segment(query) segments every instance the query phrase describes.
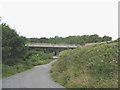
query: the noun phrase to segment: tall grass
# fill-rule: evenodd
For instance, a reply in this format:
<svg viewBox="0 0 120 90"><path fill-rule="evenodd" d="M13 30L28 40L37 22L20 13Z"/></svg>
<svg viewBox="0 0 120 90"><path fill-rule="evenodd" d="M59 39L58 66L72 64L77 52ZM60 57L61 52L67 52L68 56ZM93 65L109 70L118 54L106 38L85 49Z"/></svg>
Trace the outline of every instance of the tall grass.
<svg viewBox="0 0 120 90"><path fill-rule="evenodd" d="M51 70L51 75L54 80L64 86L68 88L114 88L118 87L118 44L116 43L112 43L114 44L106 44L96 45L89 47L79 48L72 50L67 50L60 53L58 61L54 64Z"/></svg>
<svg viewBox="0 0 120 90"><path fill-rule="evenodd" d="M19 63L15 65L12 66L6 65L3 64L2 67L2 76L3 78L13 75L17 73L19 73L26 70L31 69L33 66L45 64L49 63L52 59L52 54L48 53L41 52L35 51L30 51L27 58L26 59L26 60L21 63Z"/></svg>

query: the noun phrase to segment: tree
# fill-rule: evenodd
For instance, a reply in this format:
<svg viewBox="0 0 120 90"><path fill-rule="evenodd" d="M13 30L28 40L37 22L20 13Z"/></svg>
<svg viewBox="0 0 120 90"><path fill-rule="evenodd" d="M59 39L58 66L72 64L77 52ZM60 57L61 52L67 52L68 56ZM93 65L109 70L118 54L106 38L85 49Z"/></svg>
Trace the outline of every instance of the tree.
<svg viewBox="0 0 120 90"><path fill-rule="evenodd" d="M25 57L27 50L27 48L25 46L25 37L21 36L18 35L16 31L12 29L7 25L4 23L1 24L2 28L2 57L3 61L2 59L3 64L12 65L14 65L15 64L23 61Z"/></svg>
<svg viewBox="0 0 120 90"><path fill-rule="evenodd" d="M102 41L111 41L112 39L112 37L106 36L105 35L102 37Z"/></svg>

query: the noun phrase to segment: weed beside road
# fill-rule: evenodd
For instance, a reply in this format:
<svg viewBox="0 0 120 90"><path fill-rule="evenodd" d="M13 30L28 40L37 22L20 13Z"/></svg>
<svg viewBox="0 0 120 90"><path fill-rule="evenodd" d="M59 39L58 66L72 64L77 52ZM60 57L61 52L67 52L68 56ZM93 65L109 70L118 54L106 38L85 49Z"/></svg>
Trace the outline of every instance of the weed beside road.
<svg viewBox="0 0 120 90"><path fill-rule="evenodd" d="M21 63L19 63L15 65L10 66L8 65L3 64L2 67L2 76L3 78L16 74L21 72L32 68L33 66L46 64L50 62L52 59L52 54L48 53L50 54L47 53L35 51L30 51L28 56L25 61L24 61Z"/></svg>

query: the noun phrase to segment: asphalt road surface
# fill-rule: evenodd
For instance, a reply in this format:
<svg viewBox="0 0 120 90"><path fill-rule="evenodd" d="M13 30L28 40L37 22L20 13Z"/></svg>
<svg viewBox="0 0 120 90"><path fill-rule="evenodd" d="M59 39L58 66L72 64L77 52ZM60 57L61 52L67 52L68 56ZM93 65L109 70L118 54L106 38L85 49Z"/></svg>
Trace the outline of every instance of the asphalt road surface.
<svg viewBox="0 0 120 90"><path fill-rule="evenodd" d="M64 87L55 82L50 78L50 74L49 71L51 67L51 65L57 60L54 60L48 64L37 66L36 66L33 68L27 71L11 76L2 80L2 88L64 88Z"/></svg>

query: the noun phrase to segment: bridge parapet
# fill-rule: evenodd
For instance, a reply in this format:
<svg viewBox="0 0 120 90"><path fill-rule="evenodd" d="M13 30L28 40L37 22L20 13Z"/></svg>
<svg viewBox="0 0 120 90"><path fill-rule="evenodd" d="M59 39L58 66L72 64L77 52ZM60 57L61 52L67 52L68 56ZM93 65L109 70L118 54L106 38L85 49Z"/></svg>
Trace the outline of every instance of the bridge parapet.
<svg viewBox="0 0 120 90"><path fill-rule="evenodd" d="M80 45L72 44L59 44L45 43L29 43L25 44L25 46L30 47L45 47L58 48L73 48L82 47Z"/></svg>

